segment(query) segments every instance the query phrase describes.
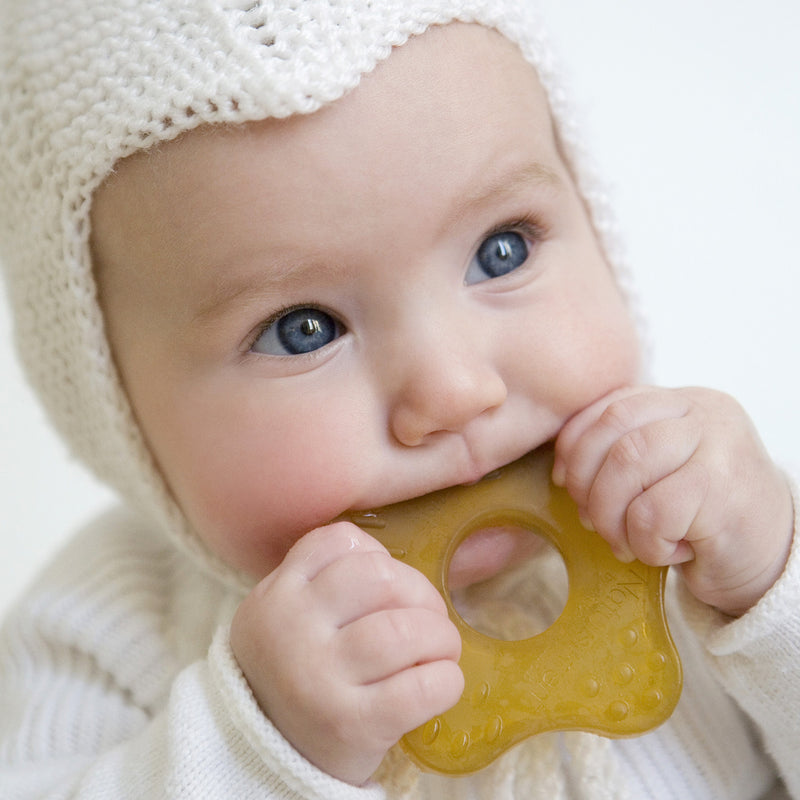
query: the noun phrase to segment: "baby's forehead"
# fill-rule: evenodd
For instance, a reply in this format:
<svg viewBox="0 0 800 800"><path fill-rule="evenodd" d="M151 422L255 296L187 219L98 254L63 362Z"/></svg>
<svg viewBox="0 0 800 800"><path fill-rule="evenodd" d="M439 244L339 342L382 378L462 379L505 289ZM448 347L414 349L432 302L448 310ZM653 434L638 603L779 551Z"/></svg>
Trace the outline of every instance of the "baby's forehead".
<svg viewBox="0 0 800 800"><path fill-rule="evenodd" d="M408 138L430 135L436 131L414 127L415 100L421 95L433 98L424 111L427 115L446 120L468 104L472 130L491 125L491 97L499 95L504 103L525 103L535 108L541 124L551 133L553 124L547 97L535 69L523 56L518 46L493 29L461 22L451 22L445 25L433 26L401 46L393 48L390 54L343 96L309 113L228 123L205 124L122 159L104 182L111 185L129 170L126 165L136 165L146 185L151 185L165 174L179 176L188 166L214 152L218 155L227 151L232 161L247 140L257 137L271 139L272 147L309 146L309 156L316 150L335 149L338 144L370 134L381 135L386 129L386 122L406 121ZM525 74L526 82L509 79L498 84L487 80L487 72L490 68L512 74ZM361 124L356 128L350 127L350 122L357 115ZM387 157L390 152L390 140L386 147ZM324 133L314 138L320 129Z"/></svg>
<svg viewBox="0 0 800 800"><path fill-rule="evenodd" d="M454 23L429 29L396 49L349 93L312 113L229 124L205 125L123 160L96 193L93 230L114 195L120 199L112 213L133 223L137 214L146 216L161 207L151 226L175 224L188 215L187 226L202 225L195 208L236 176L239 183L228 192L241 200L243 212L250 188L248 175L261 182L257 188L279 183L311 200L346 166L346 172L370 172L364 190L373 192L377 201L393 188L414 196L416 173L451 157L455 167L474 161L473 176L462 187L468 193L485 180L488 159L496 159L523 140L547 155L538 167L542 176L560 166L560 155L553 147L553 128L548 102L533 67L522 56L517 46L495 31L475 25ZM288 190L278 211L289 211L292 194ZM306 208L298 206L295 216L303 218Z"/></svg>

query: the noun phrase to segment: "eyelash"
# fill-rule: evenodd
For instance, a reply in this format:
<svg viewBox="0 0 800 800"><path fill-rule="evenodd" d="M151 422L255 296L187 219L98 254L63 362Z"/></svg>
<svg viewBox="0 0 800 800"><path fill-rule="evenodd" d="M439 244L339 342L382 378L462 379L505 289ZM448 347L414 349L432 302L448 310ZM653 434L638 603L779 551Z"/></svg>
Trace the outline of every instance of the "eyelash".
<svg viewBox="0 0 800 800"><path fill-rule="evenodd" d="M538 217L531 213L510 219L505 222L492 227L482 237L478 246L484 241L489 238L500 233L507 232L515 232L523 236L534 244L537 244L546 238L546 230Z"/></svg>

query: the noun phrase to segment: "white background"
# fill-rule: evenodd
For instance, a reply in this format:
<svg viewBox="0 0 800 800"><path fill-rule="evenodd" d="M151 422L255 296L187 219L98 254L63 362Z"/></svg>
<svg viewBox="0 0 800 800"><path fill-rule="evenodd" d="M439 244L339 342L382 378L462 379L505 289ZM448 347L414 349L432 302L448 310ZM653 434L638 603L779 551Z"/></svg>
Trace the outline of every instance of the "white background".
<svg viewBox="0 0 800 800"><path fill-rule="evenodd" d="M590 147L609 182L655 345L654 378L666 385L703 384L735 394L753 417L774 457L785 464L800 465L798 350L800 327L797 313L800 211L800 4L793 0L673 0L669 4L634 0L541 0L554 42L566 69L571 92L582 114ZM6 606L46 557L67 534L112 499L75 464L47 426L13 359L7 308L0 306L0 610Z"/></svg>

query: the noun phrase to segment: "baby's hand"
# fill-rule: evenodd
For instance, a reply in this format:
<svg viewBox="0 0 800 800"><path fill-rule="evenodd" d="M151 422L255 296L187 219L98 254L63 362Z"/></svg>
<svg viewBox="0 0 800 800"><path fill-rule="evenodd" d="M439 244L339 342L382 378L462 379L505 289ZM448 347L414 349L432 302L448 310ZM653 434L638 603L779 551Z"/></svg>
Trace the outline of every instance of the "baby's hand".
<svg viewBox="0 0 800 800"><path fill-rule="evenodd" d="M280 566L267 576L242 603L233 620L231 639L232 650L262 709L291 744L322 771L358 786L367 781L388 751L402 735L456 704L464 688L463 676L457 664L462 646L458 631L448 617L444 600L423 574L391 557L382 545L351 524L342 521L310 532L291 549Z"/></svg>
<svg viewBox="0 0 800 800"><path fill-rule="evenodd" d="M606 396L572 418L557 437L553 481L568 488L586 524L599 532L610 544L618 558L625 561L636 558L652 566L680 564L689 590L700 600L736 617L754 605L777 579L785 566L793 533L793 504L787 481L768 456L750 420L733 398L707 389L625 388Z"/></svg>

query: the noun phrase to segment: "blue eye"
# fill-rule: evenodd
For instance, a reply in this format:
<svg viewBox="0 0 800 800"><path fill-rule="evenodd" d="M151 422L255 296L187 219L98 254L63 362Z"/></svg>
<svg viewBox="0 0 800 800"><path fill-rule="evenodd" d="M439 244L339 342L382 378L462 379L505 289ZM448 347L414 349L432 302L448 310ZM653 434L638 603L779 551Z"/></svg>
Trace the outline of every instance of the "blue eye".
<svg viewBox="0 0 800 800"><path fill-rule="evenodd" d="M468 268L464 283L471 284L503 276L518 268L527 261L529 254L528 244L523 236L513 231L503 231L487 237L480 246Z"/></svg>
<svg viewBox="0 0 800 800"><path fill-rule="evenodd" d="M254 352L271 355L296 355L308 353L326 346L341 335L340 324L328 313L312 307L305 307L290 310L270 323L261 333L250 349Z"/></svg>

